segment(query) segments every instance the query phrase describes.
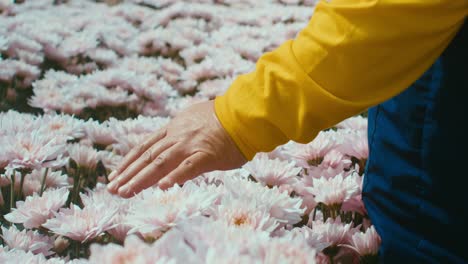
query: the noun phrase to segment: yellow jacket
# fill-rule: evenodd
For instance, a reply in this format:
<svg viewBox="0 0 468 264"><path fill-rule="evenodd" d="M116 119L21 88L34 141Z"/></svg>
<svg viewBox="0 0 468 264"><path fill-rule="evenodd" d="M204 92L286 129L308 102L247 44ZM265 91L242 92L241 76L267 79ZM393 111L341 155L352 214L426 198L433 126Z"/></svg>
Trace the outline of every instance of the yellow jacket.
<svg viewBox="0 0 468 264"><path fill-rule="evenodd" d="M310 142L322 130L328 128L349 117L359 113L400 93L424 73L444 50L459 29L468 13L468 0L333 0L319 2L307 27L300 32L296 39L288 41L275 50L265 54L259 59L253 72L239 76L223 96L215 97L215 112L223 126L231 136L245 157L250 160L258 152L267 152L290 140L302 143Z"/></svg>

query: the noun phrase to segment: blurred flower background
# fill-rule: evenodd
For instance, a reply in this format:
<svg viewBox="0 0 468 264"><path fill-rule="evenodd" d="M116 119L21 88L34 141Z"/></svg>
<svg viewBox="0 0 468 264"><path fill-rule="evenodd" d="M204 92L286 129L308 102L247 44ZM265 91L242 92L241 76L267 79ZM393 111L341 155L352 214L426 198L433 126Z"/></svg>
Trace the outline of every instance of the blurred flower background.
<svg viewBox="0 0 468 264"><path fill-rule="evenodd" d="M208 172L181 186L175 186L165 191L152 187L129 199L124 199L106 192L107 176L130 150L167 122L180 110L194 103L210 100L224 92L236 76L253 70L258 57L297 35L313 14L315 0L130 0L126 1L48 0L13 1L0 0L0 190L1 232L0 263L376 263L380 239L368 218L361 197L363 174L368 154L367 141L367 119L361 116L353 117L320 134L309 144L288 143L269 153L261 153L239 170Z"/></svg>

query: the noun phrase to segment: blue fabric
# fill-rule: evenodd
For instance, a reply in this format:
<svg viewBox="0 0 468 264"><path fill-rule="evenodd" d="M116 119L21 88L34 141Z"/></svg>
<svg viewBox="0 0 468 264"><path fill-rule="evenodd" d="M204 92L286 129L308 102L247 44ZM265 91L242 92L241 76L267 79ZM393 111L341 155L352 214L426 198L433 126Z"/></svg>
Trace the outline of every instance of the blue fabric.
<svg viewBox="0 0 468 264"><path fill-rule="evenodd" d="M468 263L468 130L464 128L468 123L468 27L466 21L455 38L441 56L424 75L401 94L369 110L369 126L368 131L370 152L364 178L363 199L370 217L382 239L382 243L379 254L382 263Z"/></svg>

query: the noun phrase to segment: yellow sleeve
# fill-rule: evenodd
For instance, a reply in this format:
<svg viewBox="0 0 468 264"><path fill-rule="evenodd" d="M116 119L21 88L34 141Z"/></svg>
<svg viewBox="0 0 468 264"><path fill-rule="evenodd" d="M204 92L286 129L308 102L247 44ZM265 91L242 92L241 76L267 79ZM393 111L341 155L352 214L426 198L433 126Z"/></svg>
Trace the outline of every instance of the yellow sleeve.
<svg viewBox="0 0 468 264"><path fill-rule="evenodd" d="M253 72L238 77L224 95L215 98L215 111L221 123L233 139L246 158L250 160L257 152L269 151L289 140L306 143L314 139L318 132L332 126L346 118L361 112L400 93L418 78L437 58L443 51L459 29L468 13L468 0L334 0L326 2L322 0L317 6L307 27L300 32L295 40L288 41L275 50L265 54L259 59Z"/></svg>

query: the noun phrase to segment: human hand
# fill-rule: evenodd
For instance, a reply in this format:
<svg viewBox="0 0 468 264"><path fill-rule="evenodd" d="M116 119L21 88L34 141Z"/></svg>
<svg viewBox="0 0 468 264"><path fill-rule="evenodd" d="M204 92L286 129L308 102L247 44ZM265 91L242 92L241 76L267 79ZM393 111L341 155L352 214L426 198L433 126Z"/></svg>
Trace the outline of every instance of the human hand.
<svg viewBox="0 0 468 264"><path fill-rule="evenodd" d="M194 105L181 112L165 126L151 136L147 141L131 150L126 156L118 168L109 175L110 183L107 188L110 192L127 198L157 183L161 189L165 189L177 183L182 183L203 173L215 170L227 170L240 167L247 161L218 120L215 114L213 101L210 101Z"/></svg>

